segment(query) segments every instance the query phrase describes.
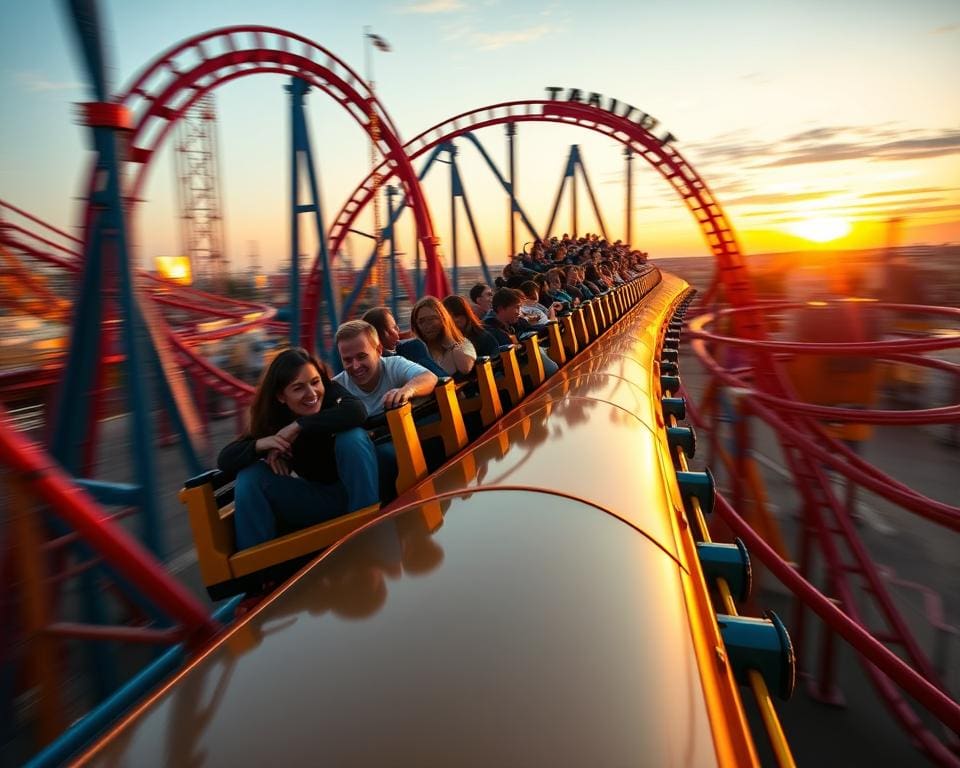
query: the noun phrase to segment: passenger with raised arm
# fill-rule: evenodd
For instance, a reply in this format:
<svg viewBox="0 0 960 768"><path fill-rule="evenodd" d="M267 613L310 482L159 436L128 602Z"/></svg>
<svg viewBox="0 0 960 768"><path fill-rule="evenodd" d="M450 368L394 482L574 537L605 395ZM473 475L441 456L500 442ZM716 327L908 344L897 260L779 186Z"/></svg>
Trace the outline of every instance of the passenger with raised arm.
<svg viewBox="0 0 960 768"><path fill-rule="evenodd" d="M472 342L464 337L441 302L433 296L427 296L416 303L411 312L411 327L420 340L425 344L433 361L443 369L446 375L463 377L474 369L477 353Z"/></svg>
<svg viewBox="0 0 960 768"><path fill-rule="evenodd" d="M420 365L438 376L448 375L444 369L434 361L424 342L419 338L401 339L400 330L392 313L386 306L370 308L363 315L361 319L371 324L376 330L382 347L382 356L387 357L397 354Z"/></svg>
<svg viewBox="0 0 960 768"><path fill-rule="evenodd" d="M378 502L378 472L375 448L366 431L360 427L368 416L362 402L348 393L344 387L327 379L322 364L303 348L287 348L272 360L256 391L250 410L250 428L238 439L224 448L217 459L220 470L236 475L234 520L237 549L245 549L270 540L280 533L313 525L366 507Z"/></svg>

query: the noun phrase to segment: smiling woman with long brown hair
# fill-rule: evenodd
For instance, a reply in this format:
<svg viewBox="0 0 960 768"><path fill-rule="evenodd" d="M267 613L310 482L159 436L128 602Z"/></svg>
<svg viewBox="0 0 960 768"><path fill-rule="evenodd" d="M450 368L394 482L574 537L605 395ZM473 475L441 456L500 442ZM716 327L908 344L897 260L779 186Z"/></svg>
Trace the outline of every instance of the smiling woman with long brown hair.
<svg viewBox="0 0 960 768"><path fill-rule="evenodd" d="M272 361L259 384L250 409L250 429L221 451L217 463L221 470L236 475L234 516L237 549L245 549L275 538L279 532L301 528L372 505L378 502L378 471L374 445L362 425L367 416L363 404L335 382L328 380L321 362L301 347L282 350Z"/></svg>

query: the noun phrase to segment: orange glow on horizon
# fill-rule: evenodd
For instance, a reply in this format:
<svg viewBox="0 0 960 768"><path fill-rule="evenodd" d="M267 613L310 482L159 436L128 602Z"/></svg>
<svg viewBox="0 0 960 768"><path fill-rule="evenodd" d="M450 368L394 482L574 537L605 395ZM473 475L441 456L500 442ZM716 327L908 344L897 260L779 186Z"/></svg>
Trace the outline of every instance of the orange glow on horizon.
<svg viewBox="0 0 960 768"><path fill-rule="evenodd" d="M787 229L793 234L815 243L825 243L834 241L846 236L852 231L851 223L846 219L835 217L815 217L802 220L790 225Z"/></svg>

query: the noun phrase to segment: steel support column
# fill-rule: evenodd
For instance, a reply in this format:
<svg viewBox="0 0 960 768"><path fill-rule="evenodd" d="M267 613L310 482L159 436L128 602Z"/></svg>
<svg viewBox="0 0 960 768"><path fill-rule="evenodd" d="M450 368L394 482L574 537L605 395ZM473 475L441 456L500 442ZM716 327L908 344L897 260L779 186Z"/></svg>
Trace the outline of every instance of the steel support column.
<svg viewBox="0 0 960 768"><path fill-rule="evenodd" d="M510 199L509 216L510 250L511 257L517 253L516 238L516 214L517 210L516 197L515 151L516 123L507 123L505 127L508 145L508 151L509 195Z"/></svg>
<svg viewBox="0 0 960 768"><path fill-rule="evenodd" d="M391 295L390 304L392 313L395 319L398 317L398 275L395 218L394 213L394 198L400 193L394 185L388 185L386 191L388 224L385 231L389 237L390 247L389 254ZM408 297L412 304L418 297Z"/></svg>
<svg viewBox="0 0 960 768"><path fill-rule="evenodd" d="M571 228L570 235L573 239L577 237L578 221L578 193L576 169L580 161L579 150L578 145L572 145L571 150L571 173L570 177L571 189Z"/></svg>
<svg viewBox="0 0 960 768"><path fill-rule="evenodd" d="M459 285L458 233L456 200L463 192L456 164L457 149L452 141L444 145L449 157L450 173L450 201L451 235L452 285L452 290L454 294L458 293Z"/></svg>
<svg viewBox="0 0 960 768"><path fill-rule="evenodd" d="M633 152L630 147L624 147L624 155L626 166L626 193L625 212L626 234L626 242L632 246L632 221L633 199L633 183L632 168Z"/></svg>

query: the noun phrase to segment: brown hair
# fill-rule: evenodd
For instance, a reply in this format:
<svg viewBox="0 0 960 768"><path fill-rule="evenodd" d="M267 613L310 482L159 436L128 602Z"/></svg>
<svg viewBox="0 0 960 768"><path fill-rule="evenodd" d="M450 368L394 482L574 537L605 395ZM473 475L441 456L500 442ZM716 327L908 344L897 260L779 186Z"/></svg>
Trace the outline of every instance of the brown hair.
<svg viewBox="0 0 960 768"><path fill-rule="evenodd" d="M520 287L520 289L528 300L531 300L539 302L539 288L536 282L529 280L523 283Z"/></svg>
<svg viewBox="0 0 960 768"><path fill-rule="evenodd" d="M421 334L418 324L418 316L422 310L429 308L435 310L439 317L443 328L444 341L451 341L459 344L464 340L464 336L457 327L449 313L441 301L432 296L426 296L418 301L411 310L410 327L418 337L430 348L430 344Z"/></svg>
<svg viewBox="0 0 960 768"><path fill-rule="evenodd" d="M479 282L472 286L469 292L470 299L475 303L482 294L489 286L485 283Z"/></svg>
<svg viewBox="0 0 960 768"><path fill-rule="evenodd" d="M545 276L547 281L553 277L555 277L560 281L561 287L565 284L565 276L562 270L558 268L553 268L548 270Z"/></svg>
<svg viewBox="0 0 960 768"><path fill-rule="evenodd" d="M313 355L303 348L292 347L281 350L273 359L261 378L250 407L250 426L246 436L257 439L271 435L293 420L293 415L287 406L278 400L278 396L297 376L302 368L307 365L314 365L325 385L329 382L325 366Z"/></svg>
<svg viewBox="0 0 960 768"><path fill-rule="evenodd" d="M378 306L367 310L363 315L361 319L374 327L382 343L385 333L387 317L392 316L392 313L388 307L384 306Z"/></svg>
<svg viewBox="0 0 960 768"><path fill-rule="evenodd" d="M443 299L442 304L452 317L462 317L466 318L468 328L474 332L485 330L471 307L465 299L458 295L449 295Z"/></svg>
<svg viewBox="0 0 960 768"><path fill-rule="evenodd" d="M339 343L340 341L353 339L366 334L371 341L375 346L380 343L377 329L372 325L364 320L351 320L342 324L338 329L335 336L335 343Z"/></svg>
<svg viewBox="0 0 960 768"><path fill-rule="evenodd" d="M492 304L494 311L521 303L523 295L520 291L510 288L500 288L494 294Z"/></svg>

